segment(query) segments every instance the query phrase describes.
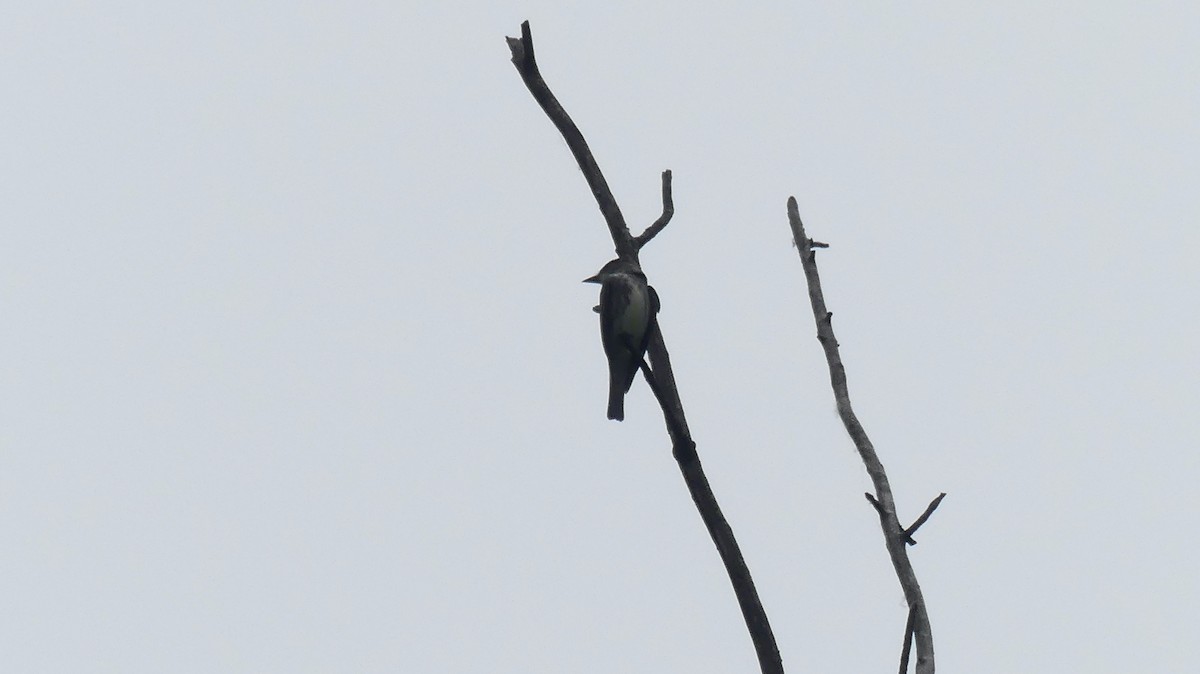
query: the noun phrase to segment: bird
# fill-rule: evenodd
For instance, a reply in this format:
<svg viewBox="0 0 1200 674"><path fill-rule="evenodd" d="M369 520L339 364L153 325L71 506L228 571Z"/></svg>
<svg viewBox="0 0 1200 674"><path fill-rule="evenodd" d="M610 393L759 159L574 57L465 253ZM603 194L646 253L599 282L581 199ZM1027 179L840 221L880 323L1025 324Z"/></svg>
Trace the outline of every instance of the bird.
<svg viewBox="0 0 1200 674"><path fill-rule="evenodd" d="M601 340L608 361L610 378L607 419L620 421L624 420L624 397L631 387L654 329L658 304L656 292L647 284L646 277L635 263L618 258L605 264L596 275L585 279L583 283L596 283L601 285L599 307Z"/></svg>

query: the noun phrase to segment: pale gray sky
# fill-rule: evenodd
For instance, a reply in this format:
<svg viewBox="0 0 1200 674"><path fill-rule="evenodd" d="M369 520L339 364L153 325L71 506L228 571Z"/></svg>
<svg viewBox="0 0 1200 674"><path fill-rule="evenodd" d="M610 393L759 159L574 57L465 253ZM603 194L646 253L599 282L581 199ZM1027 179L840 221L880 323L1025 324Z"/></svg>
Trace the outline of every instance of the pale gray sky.
<svg viewBox="0 0 1200 674"><path fill-rule="evenodd" d="M794 194L812 236L833 245L818 258L858 411L888 468L906 520L941 490L950 494L911 552L928 601L939 664L946 673L1192 672L1200 660L1197 498L1200 377L1198 296L1199 10L1187 3L867 3L863 4L529 3L120 3L14 4L0 26L0 241L0 670L7 672L751 672L756 662L728 581L673 462L659 412L639 379L621 424L604 419L607 379L587 277L612 255L611 238L566 147L521 83L503 40L531 20L543 74L587 137L629 221L639 231L659 214L659 171L675 172L675 221L643 254L699 453L747 558L789 671L894 671L906 610L865 492L870 484L836 416L784 208Z"/></svg>

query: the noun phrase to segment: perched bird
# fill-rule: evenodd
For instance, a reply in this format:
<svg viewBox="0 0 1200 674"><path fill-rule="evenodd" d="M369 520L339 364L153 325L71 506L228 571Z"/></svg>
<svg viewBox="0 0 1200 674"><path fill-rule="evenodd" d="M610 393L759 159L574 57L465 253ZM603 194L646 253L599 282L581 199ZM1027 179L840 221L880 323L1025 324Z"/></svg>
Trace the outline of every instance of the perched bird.
<svg viewBox="0 0 1200 674"><path fill-rule="evenodd" d="M596 274L583 282L601 284L599 311L602 344L608 360L610 375L609 397L607 418L621 421L624 417L624 397L631 387L654 327L658 307L657 296L647 282L645 275L633 263L616 258L607 264Z"/></svg>

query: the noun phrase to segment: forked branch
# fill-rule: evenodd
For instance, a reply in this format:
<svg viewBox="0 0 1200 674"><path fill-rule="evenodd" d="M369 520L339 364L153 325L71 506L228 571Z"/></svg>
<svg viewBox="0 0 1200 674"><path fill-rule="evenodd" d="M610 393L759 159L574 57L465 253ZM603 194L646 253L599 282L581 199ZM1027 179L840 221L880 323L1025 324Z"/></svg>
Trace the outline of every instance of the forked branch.
<svg viewBox="0 0 1200 674"><path fill-rule="evenodd" d="M934 651L930 624L921 590L907 553L907 545L914 542L910 535L927 519L945 495L938 496L911 528L905 529L899 522L892 492L886 473L869 438L854 412L850 401L845 371L832 325L832 314L826 307L815 258L815 248L825 246L808 238L799 215L795 197L790 197L787 204L788 217L807 282L809 298L817 328L817 338L825 353L838 413L859 454L874 485L875 493L866 495L878 513L887 549L903 590L910 610L902 656L902 672L907 668L909 635L917 646L916 674L934 674Z"/></svg>
<svg viewBox="0 0 1200 674"><path fill-rule="evenodd" d="M661 322L651 337L647 351L653 368L643 364L643 371L662 408L674 454L688 489L726 569L755 647L761 671L765 673L782 674L783 667L773 634L736 540L719 507L705 476L686 422L661 329ZM548 87L538 69L530 27L527 21L522 24L522 38L507 38L513 62L529 90L562 135L575 158L598 204L612 235L618 256L640 266L638 251L666 227L673 214L670 171L664 171L662 178L663 214L637 238L631 235L619 208L581 133Z"/></svg>

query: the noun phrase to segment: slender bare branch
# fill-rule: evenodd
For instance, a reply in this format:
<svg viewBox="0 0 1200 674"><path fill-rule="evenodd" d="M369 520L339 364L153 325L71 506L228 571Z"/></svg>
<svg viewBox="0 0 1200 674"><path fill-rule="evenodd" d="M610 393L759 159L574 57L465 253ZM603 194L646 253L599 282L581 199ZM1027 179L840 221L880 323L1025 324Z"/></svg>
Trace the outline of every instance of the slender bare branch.
<svg viewBox="0 0 1200 674"><path fill-rule="evenodd" d="M913 618L913 631L917 649L916 674L933 674L935 662L931 629L922 592L907 553L907 534L897 518L893 494L884 469L866 432L853 411L849 396L846 376L837 341L832 328L831 314L827 309L820 283L813 241L807 237L799 214L795 197L790 197L787 203L788 217L807 281L809 297L817 329L817 338L825 353L838 412L862 459L875 488L875 496L869 498L879 514L886 547L903 590Z"/></svg>
<svg viewBox="0 0 1200 674"><path fill-rule="evenodd" d="M525 21L521 24L522 38L506 38L512 54L512 61L530 92L560 132L581 169L612 235L618 257L636 260L636 247L617 203L581 132L551 91L540 73L536 60L529 22Z"/></svg>
<svg viewBox="0 0 1200 674"><path fill-rule="evenodd" d="M677 438L682 439L689 439L690 435L686 428L686 424L672 407L671 396L660 387L654 374L644 357L640 364L640 368L651 390L663 411L669 434L673 441ZM694 443L692 443L692 448L694 452Z"/></svg>
<svg viewBox="0 0 1200 674"><path fill-rule="evenodd" d="M724 517L704 473L694 442L689 434L675 387L665 347L655 350L655 343L662 347L662 333L656 331L651 343L651 358L655 363L653 370L643 361L643 371L663 410L673 445L673 452L697 508L726 568L747 625L755 644L761 671L781 674L784 670L769 622L759 600L755 585L730 526Z"/></svg>
<svg viewBox="0 0 1200 674"><path fill-rule="evenodd" d="M929 518L941 502L946 497L946 493L942 492L927 506L926 509L911 526L904 530L907 538L908 537L910 545L915 545L916 541L912 540L912 536Z"/></svg>
<svg viewBox="0 0 1200 674"><path fill-rule="evenodd" d="M672 191L672 175L670 169L662 172L662 193L663 211L661 216L644 232L635 238L635 247L639 250L664 228L672 218L674 211Z"/></svg>
<svg viewBox="0 0 1200 674"><path fill-rule="evenodd" d="M904 639L899 667L899 674L907 674L913 640L914 626L916 614L915 610L910 608L906 623Z"/></svg>
<svg viewBox="0 0 1200 674"><path fill-rule="evenodd" d="M761 671L772 674L783 674L783 666L773 634L749 572L733 534L719 507L705 476L686 422L660 325L654 331L647 351L651 366L643 364L643 371L662 408L674 454L692 498L725 566L755 648ZM508 38L513 62L531 93L563 136L590 187L611 232L618 256L639 265L638 250L665 228L673 213L670 171L663 173L663 215L636 240L632 237L613 196L581 133L546 85L537 67L529 23L522 23L522 38Z"/></svg>

